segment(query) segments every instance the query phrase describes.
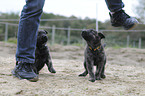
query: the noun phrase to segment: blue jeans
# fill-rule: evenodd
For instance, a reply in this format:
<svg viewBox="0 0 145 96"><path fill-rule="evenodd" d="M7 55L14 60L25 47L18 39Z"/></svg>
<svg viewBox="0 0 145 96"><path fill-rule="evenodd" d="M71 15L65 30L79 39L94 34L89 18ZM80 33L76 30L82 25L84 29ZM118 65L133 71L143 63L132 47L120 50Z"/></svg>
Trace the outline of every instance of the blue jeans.
<svg viewBox="0 0 145 96"><path fill-rule="evenodd" d="M23 8L23 10L22 10L20 19L18 28L17 43L16 57L16 61L18 61L30 63L34 63L35 59L35 53L37 37L37 33L40 21L40 18L43 11L43 8L45 0L26 0L26 4Z"/></svg>
<svg viewBox="0 0 145 96"><path fill-rule="evenodd" d="M124 2L123 4L122 0L105 0L108 8L111 12L115 12L121 10L124 6Z"/></svg>

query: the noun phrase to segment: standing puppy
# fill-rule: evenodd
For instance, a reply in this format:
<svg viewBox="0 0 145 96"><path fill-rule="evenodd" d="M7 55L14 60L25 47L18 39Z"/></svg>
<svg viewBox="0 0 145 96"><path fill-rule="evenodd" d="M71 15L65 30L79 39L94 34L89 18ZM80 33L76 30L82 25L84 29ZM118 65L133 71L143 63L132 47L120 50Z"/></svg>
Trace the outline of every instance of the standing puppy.
<svg viewBox="0 0 145 96"><path fill-rule="evenodd" d="M35 71L38 75L39 73L39 71L43 68L45 64L47 65L48 69L51 73L56 73L55 69L53 67L50 54L49 55L49 50L46 44L48 40L47 33L47 31L43 30L39 30L38 32L37 41L35 55Z"/></svg>
<svg viewBox="0 0 145 96"><path fill-rule="evenodd" d="M82 31L82 34L81 34L85 41L86 41L87 45L85 52L85 56L84 65L85 71L81 74L78 76L86 76L89 72L89 81L94 82L96 81L94 80L101 80L101 78L105 78L106 77L104 73L105 69L106 60L106 56L104 50L104 45L101 44L101 39L106 37L101 33L99 33L92 29L88 29L90 30L86 30ZM96 71L94 75L94 72L94 66L96 66Z"/></svg>

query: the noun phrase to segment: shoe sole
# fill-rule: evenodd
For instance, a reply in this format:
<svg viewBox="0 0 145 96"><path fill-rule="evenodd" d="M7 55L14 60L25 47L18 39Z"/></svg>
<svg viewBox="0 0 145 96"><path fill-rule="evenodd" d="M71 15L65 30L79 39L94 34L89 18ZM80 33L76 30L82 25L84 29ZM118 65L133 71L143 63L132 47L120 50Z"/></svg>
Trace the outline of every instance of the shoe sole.
<svg viewBox="0 0 145 96"><path fill-rule="evenodd" d="M127 28L123 28L126 30L130 30L136 27L138 23L134 23L134 25L128 29Z"/></svg>
<svg viewBox="0 0 145 96"><path fill-rule="evenodd" d="M121 26L126 30L130 30L134 28L138 25L139 22L137 21L133 21L135 22L131 25L130 26L129 28L124 26L125 25L119 25L115 23L111 23L112 26L115 27L121 27Z"/></svg>
<svg viewBox="0 0 145 96"><path fill-rule="evenodd" d="M124 27L125 30L130 30L136 27L138 23L135 23L131 26L133 27L127 28ZM120 27L122 26L117 26L114 24L111 25L114 27Z"/></svg>
<svg viewBox="0 0 145 96"><path fill-rule="evenodd" d="M38 77L34 77L33 79L27 79L28 81L33 82L37 82L38 81Z"/></svg>
<svg viewBox="0 0 145 96"><path fill-rule="evenodd" d="M38 81L38 77L35 77L31 79L22 78L18 75L14 74L16 73L12 71L13 72L11 72L14 77L16 77L21 80L24 79L25 79L31 82L37 82Z"/></svg>

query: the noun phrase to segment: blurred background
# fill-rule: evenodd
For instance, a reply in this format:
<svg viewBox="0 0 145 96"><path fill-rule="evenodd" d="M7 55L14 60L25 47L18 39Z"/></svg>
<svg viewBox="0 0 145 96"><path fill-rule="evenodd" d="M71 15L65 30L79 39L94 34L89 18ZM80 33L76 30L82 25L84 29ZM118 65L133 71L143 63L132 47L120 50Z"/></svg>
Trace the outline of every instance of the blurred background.
<svg viewBox="0 0 145 96"><path fill-rule="evenodd" d="M125 5L124 9L126 13L133 17L137 18L140 23L133 30L127 31L122 28L116 28L112 27L110 23L109 10L108 10L106 5L105 0L46 0L44 8L44 11L42 15L39 29L43 29L49 32L48 36L49 38L49 44L74 45L80 46L84 46L86 42L82 39L81 35L81 31L84 29L96 29L97 24L98 26L98 30L103 33L107 37L102 41L107 44L108 47L122 47L141 48L145 48L145 1L143 0L121 0L123 1ZM22 9L25 4L25 0L4 0L0 5L0 41L10 42L15 43L17 43L17 36L18 26L20 15Z"/></svg>

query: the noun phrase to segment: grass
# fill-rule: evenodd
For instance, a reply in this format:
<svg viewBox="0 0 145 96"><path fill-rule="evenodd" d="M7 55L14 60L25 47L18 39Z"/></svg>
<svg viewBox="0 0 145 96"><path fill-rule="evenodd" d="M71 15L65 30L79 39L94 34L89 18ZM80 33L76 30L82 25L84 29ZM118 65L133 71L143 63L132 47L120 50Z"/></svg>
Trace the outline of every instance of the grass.
<svg viewBox="0 0 145 96"><path fill-rule="evenodd" d="M127 48L127 46L125 44L124 46L116 44L112 45L107 44L105 48L110 47L114 48L114 49ZM8 41L8 43L12 43L17 44L17 38L9 38ZM85 45L85 43L73 43L69 45L75 46L77 46L84 47ZM138 48L136 47L132 47L130 44L129 48ZM51 42L48 43L51 45ZM54 45L57 44L56 42ZM65 45L67 45L66 43Z"/></svg>
<svg viewBox="0 0 145 96"><path fill-rule="evenodd" d="M11 38L7 40L9 41L7 42L17 44L17 39L15 38Z"/></svg>
<svg viewBox="0 0 145 96"><path fill-rule="evenodd" d="M81 47L85 45L83 44L78 43L74 43L70 45L76 46L80 46Z"/></svg>

